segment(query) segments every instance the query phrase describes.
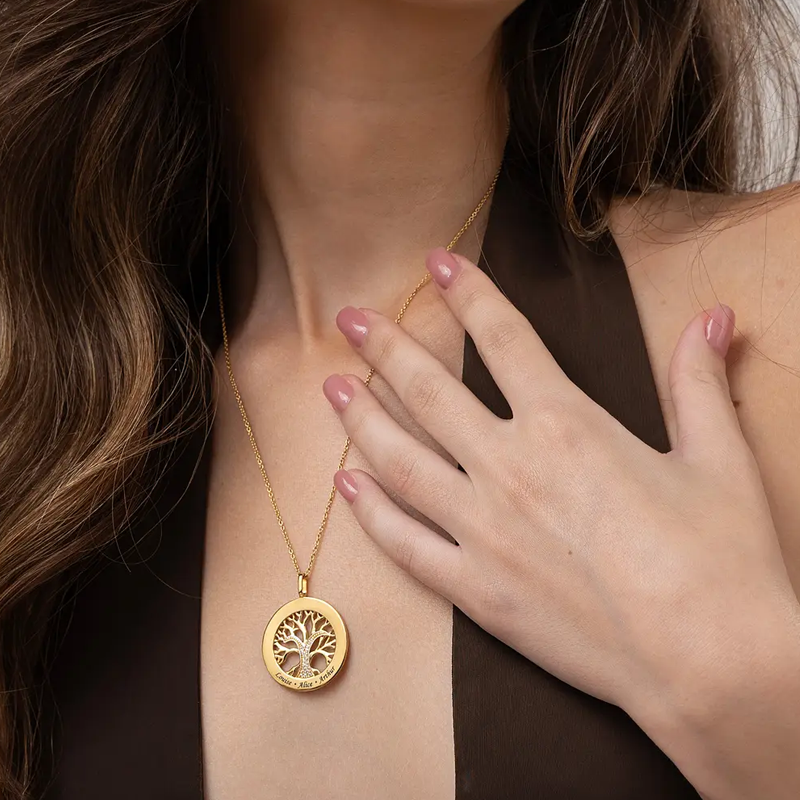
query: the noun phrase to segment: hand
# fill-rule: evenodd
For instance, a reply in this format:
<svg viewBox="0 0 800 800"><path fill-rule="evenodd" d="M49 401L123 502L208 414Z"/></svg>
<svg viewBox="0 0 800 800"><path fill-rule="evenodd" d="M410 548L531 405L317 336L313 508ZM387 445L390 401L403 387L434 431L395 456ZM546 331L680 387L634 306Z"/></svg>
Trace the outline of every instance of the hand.
<svg viewBox="0 0 800 800"><path fill-rule="evenodd" d="M480 626L547 670L580 689L624 708L644 729L657 729L666 712L688 702L704 703L715 685L737 693L757 664L775 663L786 639L798 640L799 607L788 577L755 459L743 438L729 393L724 359L733 331L732 311L722 306L693 320L684 331L671 363L670 383L677 416L677 444L669 455L657 452L638 439L566 378L531 326L476 266L439 248L428 257L428 267L445 302L469 334L514 414L510 421L497 418L433 356L391 320L372 310L342 309L336 322L362 357L380 373L421 426L463 467L461 471L417 440L390 417L359 377L331 375L323 388L355 444L387 487L456 539L455 545L403 512L368 473L358 470L337 472L335 482L366 532L404 569L459 607Z"/></svg>

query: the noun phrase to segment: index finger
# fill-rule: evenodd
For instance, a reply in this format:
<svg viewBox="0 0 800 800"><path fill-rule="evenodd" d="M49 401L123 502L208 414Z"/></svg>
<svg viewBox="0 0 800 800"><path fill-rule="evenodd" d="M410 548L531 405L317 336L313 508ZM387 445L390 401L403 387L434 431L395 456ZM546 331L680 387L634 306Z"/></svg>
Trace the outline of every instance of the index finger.
<svg viewBox="0 0 800 800"><path fill-rule="evenodd" d="M527 319L499 290L485 273L464 257L450 253L444 248L436 248L426 257L426 266L447 305L474 341L479 354L512 409L530 399L537 387L551 391L568 379L563 372Z"/></svg>

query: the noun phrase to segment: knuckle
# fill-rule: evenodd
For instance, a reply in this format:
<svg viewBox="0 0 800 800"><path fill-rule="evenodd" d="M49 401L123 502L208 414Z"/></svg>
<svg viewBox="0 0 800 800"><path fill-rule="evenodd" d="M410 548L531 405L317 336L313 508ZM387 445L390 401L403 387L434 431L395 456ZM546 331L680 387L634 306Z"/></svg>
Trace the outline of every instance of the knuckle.
<svg viewBox="0 0 800 800"><path fill-rule="evenodd" d="M549 445L561 448L574 448L579 442L580 438L579 425L577 421L577 416L569 413L564 400L551 396L544 396L537 401L533 410L533 420L538 433Z"/></svg>
<svg viewBox="0 0 800 800"><path fill-rule="evenodd" d="M394 560L400 567L409 573L413 575L417 562L418 549L416 536L411 527L407 526L399 531L397 537L394 549Z"/></svg>
<svg viewBox="0 0 800 800"><path fill-rule="evenodd" d="M391 360L395 353L398 342L396 331L391 328L373 332L372 349L374 362L378 364L383 364Z"/></svg>
<svg viewBox="0 0 800 800"><path fill-rule="evenodd" d="M462 315L467 316L473 315L485 302L487 298L487 294L485 290L479 286L471 283L462 286L458 299L458 307Z"/></svg>
<svg viewBox="0 0 800 800"><path fill-rule="evenodd" d="M670 383L670 387L671 391L682 391L684 387L699 384L724 393L728 393L728 386L726 377L721 373L710 369L698 367L694 367L681 370L675 374Z"/></svg>
<svg viewBox="0 0 800 800"><path fill-rule="evenodd" d="M361 440L373 418L374 411L367 409L356 409L351 407L347 410L350 412L346 417L346 427L349 437L355 441Z"/></svg>
<svg viewBox="0 0 800 800"><path fill-rule="evenodd" d="M727 382L721 372L712 370L699 368L694 370L693 371L695 380L703 384L719 389L727 389Z"/></svg>
<svg viewBox="0 0 800 800"><path fill-rule="evenodd" d="M503 481L505 500L509 507L516 510L527 510L541 493L541 480L534 467L533 458L521 458L517 457L509 460L504 471Z"/></svg>
<svg viewBox="0 0 800 800"><path fill-rule="evenodd" d="M386 521L385 507L383 503L376 502L376 498L370 497L368 502L363 501L356 505L359 523L368 531L377 531L381 530L385 527Z"/></svg>
<svg viewBox="0 0 800 800"><path fill-rule="evenodd" d="M416 372L409 380L404 399L405 405L409 408L421 413L429 412L439 404L444 384L437 375L430 372Z"/></svg>
<svg viewBox="0 0 800 800"><path fill-rule="evenodd" d="M485 625L489 625L495 630L515 612L516 601L509 580L496 576L487 576L478 584L478 589L473 598L474 609L472 615Z"/></svg>
<svg viewBox="0 0 800 800"><path fill-rule="evenodd" d="M427 566L427 583L446 595L451 595L458 584L455 566L454 559L446 559L440 561L432 560Z"/></svg>
<svg viewBox="0 0 800 800"><path fill-rule="evenodd" d="M507 320L497 320L488 325L481 338L480 349L485 356L494 359L500 358L507 355L514 350L516 344L521 340L523 332L522 327L517 321Z"/></svg>
<svg viewBox="0 0 800 800"><path fill-rule="evenodd" d="M419 462L417 458L406 452L394 452L389 458L386 468L385 478L392 490L401 495L405 495L409 493L417 482L419 470Z"/></svg>

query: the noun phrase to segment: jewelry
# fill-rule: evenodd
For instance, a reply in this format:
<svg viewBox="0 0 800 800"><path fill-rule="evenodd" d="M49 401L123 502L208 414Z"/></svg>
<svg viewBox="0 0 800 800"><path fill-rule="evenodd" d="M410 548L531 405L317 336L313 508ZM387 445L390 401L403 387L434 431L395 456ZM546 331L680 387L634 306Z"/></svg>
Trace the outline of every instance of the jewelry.
<svg viewBox="0 0 800 800"><path fill-rule="evenodd" d="M269 673L279 684L297 691L310 691L318 689L330 682L342 668L348 651L348 633L342 617L331 605L320 599L308 596L308 580L314 565L336 493L335 486L331 489L306 571L301 570L284 522L233 373L223 299L221 273L217 264L217 280L225 360L230 382L277 521L297 574L299 597L281 606L268 622L262 640L262 655ZM472 224L492 194L500 174L499 167L490 186L464 224L446 248L449 252ZM395 319L398 325L412 301L432 277L427 272L403 303ZM338 469L343 469L352 441L347 437L339 462ZM368 387L376 370L371 367L363 382Z"/></svg>

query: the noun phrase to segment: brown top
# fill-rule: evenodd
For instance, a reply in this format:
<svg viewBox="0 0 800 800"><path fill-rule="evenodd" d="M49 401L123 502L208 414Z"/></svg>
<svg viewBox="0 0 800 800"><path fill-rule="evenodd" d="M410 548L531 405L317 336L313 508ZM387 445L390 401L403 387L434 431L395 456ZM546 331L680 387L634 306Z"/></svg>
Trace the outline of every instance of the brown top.
<svg viewBox="0 0 800 800"><path fill-rule="evenodd" d="M153 498L152 508L134 531L105 552L101 569L71 593L52 635L59 646L50 670L52 693L42 723L53 728L54 762L46 773L49 800L200 800L203 795L199 687L200 601L210 440L203 431L186 438L183 454ZM452 657L456 800L643 800L696 800L699 796L676 768L625 713L558 680L488 634L454 608ZM605 241L599 250L590 250L563 229L541 196L539 177L509 152L493 201L480 264L532 323L569 378L649 445L665 453L669 445L636 308L624 264L612 241ZM508 407L467 336L463 370L463 382L497 415L508 416ZM200 307L215 310L211 270L200 291ZM212 348L218 345L219 330L210 319L204 321Z"/></svg>

